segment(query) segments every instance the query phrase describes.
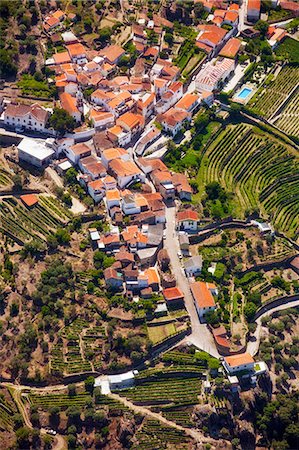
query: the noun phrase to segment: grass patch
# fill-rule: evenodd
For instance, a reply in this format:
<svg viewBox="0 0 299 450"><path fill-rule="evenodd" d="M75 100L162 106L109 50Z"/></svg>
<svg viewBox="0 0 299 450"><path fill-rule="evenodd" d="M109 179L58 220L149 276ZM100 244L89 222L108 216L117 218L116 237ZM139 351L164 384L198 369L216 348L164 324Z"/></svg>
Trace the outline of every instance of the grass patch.
<svg viewBox="0 0 299 450"><path fill-rule="evenodd" d="M30 75L24 74L26 75L23 75L21 80L17 83L18 86L21 90L23 95L27 95L44 98L50 98L54 97L56 91L55 87L51 87L44 81L36 81L35 78Z"/></svg>
<svg viewBox="0 0 299 450"><path fill-rule="evenodd" d="M153 344L160 342L170 336L176 333L176 328L174 323L168 323L164 325L152 325L147 327L148 333L149 338Z"/></svg>

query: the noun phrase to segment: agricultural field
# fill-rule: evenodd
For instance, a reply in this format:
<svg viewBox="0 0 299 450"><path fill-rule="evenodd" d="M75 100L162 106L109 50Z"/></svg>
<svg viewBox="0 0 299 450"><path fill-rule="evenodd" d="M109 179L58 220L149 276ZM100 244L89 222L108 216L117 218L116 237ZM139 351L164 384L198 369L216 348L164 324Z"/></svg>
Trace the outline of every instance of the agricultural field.
<svg viewBox="0 0 299 450"><path fill-rule="evenodd" d="M70 325L61 330L57 343L53 345L51 352L50 361L51 373L58 375L68 375L97 370L101 368L102 352L102 345L106 338L105 326L97 326L91 327L89 322L78 318Z"/></svg>
<svg viewBox="0 0 299 450"><path fill-rule="evenodd" d="M1 220L0 227L0 231L18 243L23 244L31 240L42 242L46 241L48 237L60 227L62 227L72 218L72 213L66 208L54 197L50 196L40 195L38 204L31 209L26 208L20 201L12 197L3 198L0 203L0 216Z"/></svg>
<svg viewBox="0 0 299 450"><path fill-rule="evenodd" d="M12 181L11 175L6 169L2 168L0 168L0 188L6 188L6 187L11 185Z"/></svg>
<svg viewBox="0 0 299 450"><path fill-rule="evenodd" d="M245 212L259 210L262 217L271 221L275 229L284 232L287 236L297 239L299 223L299 189L298 154L292 147L286 145L267 133L255 127L242 123L235 125L230 125L218 135L214 142L207 148L202 159L197 179L199 188L199 193L196 198L202 198L205 186L212 181L218 181L227 192L235 194L229 198L233 216L244 219Z"/></svg>
<svg viewBox="0 0 299 450"><path fill-rule="evenodd" d="M0 389L0 431L12 431L14 422L13 419L13 415L17 413L17 409L15 403L13 402L9 392L5 389Z"/></svg>
<svg viewBox="0 0 299 450"><path fill-rule="evenodd" d="M274 123L279 128L286 133L292 136L299 138L299 91L298 89L292 98L283 109Z"/></svg>
<svg viewBox="0 0 299 450"><path fill-rule="evenodd" d="M284 40L277 48L275 51L277 57L283 61L284 61L288 60L290 63L294 63L298 64L299 62L299 44L298 40L296 40L288 36L284 39Z"/></svg>
<svg viewBox="0 0 299 450"><path fill-rule="evenodd" d="M136 436L138 443L131 448L134 450L147 450L160 449L175 448L179 450L188 450L189 448L190 439L183 432L167 426L168 425L161 424L158 420L150 419L146 419L140 430L138 431Z"/></svg>
<svg viewBox="0 0 299 450"><path fill-rule="evenodd" d="M274 114L281 104L298 84L299 82L299 69L297 66L285 65L276 76L271 73L264 84L251 99L248 104L249 107L262 116L268 119Z"/></svg>
<svg viewBox="0 0 299 450"><path fill-rule="evenodd" d="M147 327L148 335L150 340L154 345L175 334L177 330L176 331L175 323L171 322L166 324L161 325L157 324L151 324L151 325Z"/></svg>

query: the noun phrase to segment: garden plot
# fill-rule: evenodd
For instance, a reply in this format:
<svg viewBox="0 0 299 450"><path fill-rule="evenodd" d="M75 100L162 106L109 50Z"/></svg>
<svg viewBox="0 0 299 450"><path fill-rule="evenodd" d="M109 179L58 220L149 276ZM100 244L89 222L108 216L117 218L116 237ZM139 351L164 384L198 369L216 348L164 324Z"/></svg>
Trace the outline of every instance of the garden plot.
<svg viewBox="0 0 299 450"><path fill-rule="evenodd" d="M273 75L270 75L263 86L258 91L253 97L248 104L251 108L264 117L269 119L275 112L292 91L299 83L299 68L295 66L285 66L280 71L276 77L272 79Z"/></svg>
<svg viewBox="0 0 299 450"><path fill-rule="evenodd" d="M213 181L219 181L226 190L234 194L231 199L234 215L239 218L243 218L246 211L260 209L262 215L269 219L276 229L283 232L290 237L297 238L299 226L299 160L298 155L293 148L282 143L270 135L250 125L241 123L237 125L229 125L206 150L201 162L198 178L200 188L199 195L204 195L204 186Z"/></svg>
<svg viewBox="0 0 299 450"><path fill-rule="evenodd" d="M90 327L90 323L82 319L76 319L73 323L61 330L58 342L54 344L51 350L50 362L51 372L58 375L67 375L98 370L101 368L102 353L102 347L106 337L105 327L99 326Z"/></svg>
<svg viewBox="0 0 299 450"><path fill-rule="evenodd" d="M157 420L147 418L143 423L141 427L137 432L136 436L138 443L134 444L132 448L134 450L149 450L167 448L174 448L178 450L187 450L190 446L190 438L186 436L184 432L173 428L163 424Z"/></svg>
<svg viewBox="0 0 299 450"><path fill-rule="evenodd" d="M299 138L299 88L291 100L287 104L278 117L274 122L276 126L286 133L292 136Z"/></svg>
<svg viewBox="0 0 299 450"><path fill-rule="evenodd" d="M31 209L26 208L21 202L13 197L9 197L3 198L0 202L0 219L1 217L0 231L19 243L24 243L32 240L36 240L42 242L47 240L47 237L57 230L57 228L62 227L68 222L71 217L71 213L65 208L62 205L56 198L48 196L40 196L38 204Z"/></svg>

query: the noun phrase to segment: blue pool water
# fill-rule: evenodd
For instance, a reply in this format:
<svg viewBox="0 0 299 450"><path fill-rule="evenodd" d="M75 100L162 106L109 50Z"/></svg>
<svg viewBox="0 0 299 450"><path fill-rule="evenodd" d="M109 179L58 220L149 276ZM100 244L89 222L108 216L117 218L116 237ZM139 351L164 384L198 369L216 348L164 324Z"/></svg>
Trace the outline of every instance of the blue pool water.
<svg viewBox="0 0 299 450"><path fill-rule="evenodd" d="M246 87L244 88L243 88L237 96L239 98L243 100L247 98L247 97L252 91L252 90Z"/></svg>

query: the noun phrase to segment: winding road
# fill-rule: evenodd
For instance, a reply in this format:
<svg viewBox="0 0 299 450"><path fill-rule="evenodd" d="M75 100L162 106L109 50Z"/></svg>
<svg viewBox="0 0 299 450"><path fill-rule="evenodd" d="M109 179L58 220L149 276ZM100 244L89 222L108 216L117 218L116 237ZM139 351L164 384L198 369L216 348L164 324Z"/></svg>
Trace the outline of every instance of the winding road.
<svg viewBox="0 0 299 450"><path fill-rule="evenodd" d="M277 306L271 307L256 319L257 327L253 335L253 338L248 342L247 347L247 352L254 356L258 353L260 343L262 328L262 318L271 315L276 312L290 308L299 306L299 299L288 300L287 302Z"/></svg>

